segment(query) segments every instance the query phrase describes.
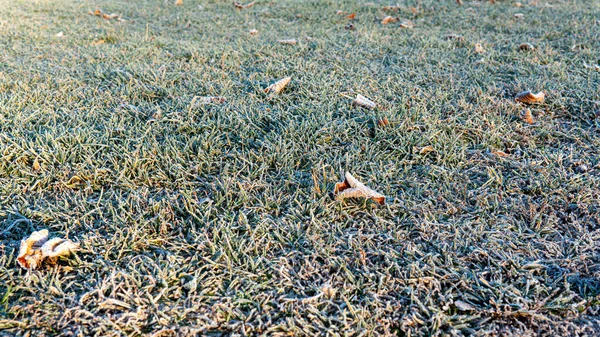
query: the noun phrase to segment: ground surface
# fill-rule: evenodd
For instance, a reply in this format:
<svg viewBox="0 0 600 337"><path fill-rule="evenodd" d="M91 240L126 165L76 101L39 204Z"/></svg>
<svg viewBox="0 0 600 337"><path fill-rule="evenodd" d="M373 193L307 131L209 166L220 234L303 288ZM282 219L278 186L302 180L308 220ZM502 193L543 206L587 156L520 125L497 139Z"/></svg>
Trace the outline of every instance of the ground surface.
<svg viewBox="0 0 600 337"><path fill-rule="evenodd" d="M236 10L230 1L185 1L181 7L162 1L2 1L0 11L0 335L168 336L201 335L473 335L600 335L600 120L595 113L600 107L600 15L600 1L521 1L522 8L509 1L456 3L452 1L398 1L398 12L383 12L382 6L396 3L347 1L259 1L251 8ZM41 228L81 243L81 251L56 265L28 272L15 263L20 239ZM363 201L335 202L330 193L346 170L388 197L385 207ZM536 123L529 125L518 117L524 106L513 101L515 94L526 89L546 91L546 102L530 107ZM261 91L269 84L287 75L294 79L282 93L271 98ZM374 112L352 106L350 100L359 92L380 104ZM386 14L412 21L414 29L379 23ZM108 20L87 13L96 10L121 14L126 21ZM200 104L200 96L224 96L225 104ZM519 43L534 44L535 51L518 52ZM276 40L297 38L297 45L281 45ZM446 34L460 34L464 40L446 40ZM436 151L420 155L421 148L431 145ZM388 126L375 126L381 118L388 118ZM354 22L343 16L356 12Z"/></svg>

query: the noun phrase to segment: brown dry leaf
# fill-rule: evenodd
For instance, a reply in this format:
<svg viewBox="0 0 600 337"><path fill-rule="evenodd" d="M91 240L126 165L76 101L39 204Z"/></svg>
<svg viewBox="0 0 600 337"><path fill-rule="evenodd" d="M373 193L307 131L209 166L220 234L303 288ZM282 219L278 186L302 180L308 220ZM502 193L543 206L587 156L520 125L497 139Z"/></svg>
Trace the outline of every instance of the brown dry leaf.
<svg viewBox="0 0 600 337"><path fill-rule="evenodd" d="M36 231L31 234L27 239L21 241L21 243L18 258L17 256L17 261L20 266L25 269L35 269L40 266L43 259L41 249L42 245L48 240L48 230L44 230Z"/></svg>
<svg viewBox="0 0 600 337"><path fill-rule="evenodd" d="M382 19L381 23L385 25L390 23L394 23L398 21L400 19L390 16L386 16L386 17Z"/></svg>
<svg viewBox="0 0 600 337"><path fill-rule="evenodd" d="M382 9L384 11L391 11L398 12L400 10L400 6L396 6L398 5L394 6L383 6Z"/></svg>
<svg viewBox="0 0 600 337"><path fill-rule="evenodd" d="M516 2L514 3L516 7L522 7L522 3L518 2Z"/></svg>
<svg viewBox="0 0 600 337"><path fill-rule="evenodd" d="M346 19L354 20L356 17L356 13L352 13L348 15L347 14Z"/></svg>
<svg viewBox="0 0 600 337"><path fill-rule="evenodd" d="M520 102L528 104L538 103L542 103L544 101L545 97L545 93L542 91L537 94L533 94L531 91L527 90L516 95L515 100L516 102Z"/></svg>
<svg viewBox="0 0 600 337"><path fill-rule="evenodd" d="M384 117L384 118L381 119L377 121L377 125L382 128L388 126L389 124L389 123L388 119Z"/></svg>
<svg viewBox="0 0 600 337"><path fill-rule="evenodd" d="M433 146L429 145L430 146L426 146L419 149L420 148L417 148L419 152L420 155L425 155L431 152L434 152L435 150Z"/></svg>
<svg viewBox="0 0 600 337"><path fill-rule="evenodd" d="M35 158L33 164L32 163L32 168L34 171L38 171L41 170L41 166L38 159L39 158Z"/></svg>
<svg viewBox="0 0 600 337"><path fill-rule="evenodd" d="M523 121L529 124L534 124L535 122L532 113L530 109L525 109L527 110L522 111L520 117Z"/></svg>
<svg viewBox="0 0 600 337"><path fill-rule="evenodd" d="M42 256L45 257L52 258L69 255L72 251L76 250L80 245L76 244L69 240L58 238L54 238L46 242L45 242L41 248Z"/></svg>
<svg viewBox="0 0 600 337"><path fill-rule="evenodd" d="M399 27L404 28L406 28L410 29L414 28L414 24L410 21L409 20L405 20L399 24Z"/></svg>
<svg viewBox="0 0 600 337"><path fill-rule="evenodd" d="M94 41L90 44L93 45L97 45L104 44L106 41L103 39L99 39Z"/></svg>
<svg viewBox="0 0 600 337"><path fill-rule="evenodd" d="M265 93L273 92L277 94L281 92L287 85L291 81L291 77L287 77L278 81L266 88L264 90Z"/></svg>
<svg viewBox="0 0 600 337"><path fill-rule="evenodd" d="M102 16L102 12L98 9L96 10L92 13L93 12L88 13L91 15L98 16Z"/></svg>
<svg viewBox="0 0 600 337"><path fill-rule="evenodd" d="M255 1L251 2L247 4L242 4L236 1L235 3L234 1L234 7L238 9L243 9L252 7L255 3Z"/></svg>
<svg viewBox="0 0 600 337"><path fill-rule="evenodd" d="M179 5L177 6L183 5L183 0L176 0L174 3L174 5Z"/></svg>
<svg viewBox="0 0 600 337"><path fill-rule="evenodd" d="M368 109L374 109L377 105L377 104L364 96L357 94L356 98L352 101L353 105L359 106Z"/></svg>
<svg viewBox="0 0 600 337"><path fill-rule="evenodd" d="M518 19L522 19L524 18L524 14L522 13L517 13L513 15L514 17L514 18Z"/></svg>
<svg viewBox="0 0 600 337"><path fill-rule="evenodd" d="M26 239L21 241L21 244L17 261L20 266L25 269L35 269L41 266L44 261L55 262L57 257L66 256L77 249L80 246L69 240L58 238L54 238L48 241L48 230L44 229L39 231L34 232Z"/></svg>
<svg viewBox="0 0 600 337"><path fill-rule="evenodd" d="M524 51L531 51L535 50L535 47L532 45L528 43L523 43L519 45L519 50Z"/></svg>
<svg viewBox="0 0 600 337"><path fill-rule="evenodd" d="M342 200L348 198L367 198L373 200L381 205L384 205L386 197L383 195L369 188L355 178L348 172L345 175L345 180L342 182L336 184L334 190L334 195L337 200Z"/></svg>
<svg viewBox="0 0 600 337"><path fill-rule="evenodd" d="M334 297L336 293L336 289L332 287L328 284L326 284L321 287L321 289L322 293L329 299L335 298Z"/></svg>
<svg viewBox="0 0 600 337"><path fill-rule="evenodd" d="M115 13L111 13L113 14L103 14L102 17L107 20L115 19L119 19L120 17L120 15Z"/></svg>
<svg viewBox="0 0 600 337"><path fill-rule="evenodd" d="M254 29L253 29L249 31L249 34L253 36L258 34L259 32L258 30Z"/></svg>
<svg viewBox="0 0 600 337"><path fill-rule="evenodd" d="M418 9L414 7L410 7L410 9L413 14L417 14L418 13Z"/></svg>
<svg viewBox="0 0 600 337"><path fill-rule="evenodd" d="M508 157L511 155L507 153L506 153L503 151L492 150L491 152L492 154L497 156L500 157Z"/></svg>
<svg viewBox="0 0 600 337"><path fill-rule="evenodd" d="M284 39L276 41L281 44L288 45L295 45L297 44L297 40L295 39Z"/></svg>
<svg viewBox="0 0 600 337"><path fill-rule="evenodd" d="M481 44L477 43L474 48L475 53L485 53L485 50Z"/></svg>

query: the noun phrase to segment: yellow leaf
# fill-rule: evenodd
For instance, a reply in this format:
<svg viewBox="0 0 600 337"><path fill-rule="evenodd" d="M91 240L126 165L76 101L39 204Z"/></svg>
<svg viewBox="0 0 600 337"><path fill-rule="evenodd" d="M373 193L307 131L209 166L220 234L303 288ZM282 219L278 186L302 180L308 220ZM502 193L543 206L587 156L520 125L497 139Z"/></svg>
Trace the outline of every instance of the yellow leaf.
<svg viewBox="0 0 600 337"><path fill-rule="evenodd" d="M265 93L274 92L278 94L279 93L287 86L291 80L291 77L286 77L276 82L265 89L264 90Z"/></svg>

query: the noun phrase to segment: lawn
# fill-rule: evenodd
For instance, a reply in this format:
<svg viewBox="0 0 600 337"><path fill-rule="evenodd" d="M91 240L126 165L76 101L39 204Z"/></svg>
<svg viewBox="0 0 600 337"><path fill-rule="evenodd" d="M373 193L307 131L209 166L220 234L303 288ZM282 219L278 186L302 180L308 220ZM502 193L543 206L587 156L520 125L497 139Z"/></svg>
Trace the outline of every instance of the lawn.
<svg viewBox="0 0 600 337"><path fill-rule="evenodd" d="M118 1L0 0L0 336L192 336L196 335L341 336L599 336L600 330L600 1L577 0L465 1L403 0L393 1L259 0L249 8L235 8L233 1L183 0L182 6L163 0ZM40 229L81 244L78 252L35 270L25 270L16 263L21 239ZM347 172L387 197L384 206L367 199L336 200L332 191ZM514 100L524 90L546 93L544 103L528 105ZM293 79L281 93L264 93L267 86L289 75ZM371 110L351 104L358 93L378 104ZM522 43L532 44L534 50L519 50ZM529 107L533 121L520 116ZM386 16L400 19L383 25ZM97 9L109 16L92 15Z"/></svg>

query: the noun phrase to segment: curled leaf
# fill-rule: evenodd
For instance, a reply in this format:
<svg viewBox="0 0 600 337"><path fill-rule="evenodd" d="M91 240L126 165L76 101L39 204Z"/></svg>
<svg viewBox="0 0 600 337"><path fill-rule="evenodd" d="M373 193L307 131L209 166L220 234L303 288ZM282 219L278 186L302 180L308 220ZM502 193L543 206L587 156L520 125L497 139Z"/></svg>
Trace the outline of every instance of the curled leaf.
<svg viewBox="0 0 600 337"><path fill-rule="evenodd" d="M523 43L519 45L519 50L524 51L531 51L535 50L535 47L532 45L528 43Z"/></svg>
<svg viewBox="0 0 600 337"><path fill-rule="evenodd" d="M336 200L342 200L348 198L367 198L373 200L381 205L384 205L386 197L383 195L369 188L355 178L348 172L345 175L345 181L335 184L334 193Z"/></svg>
<svg viewBox="0 0 600 337"><path fill-rule="evenodd" d="M69 255L73 251L79 247L79 245L74 243L69 240L58 238L54 238L46 242L45 242L41 248L42 256L45 257L56 257Z"/></svg>
<svg viewBox="0 0 600 337"><path fill-rule="evenodd" d="M366 97L359 94L357 94L357 95L353 102L352 101L353 105L359 106L368 109L373 109L376 107L376 103L367 98Z"/></svg>
<svg viewBox="0 0 600 337"><path fill-rule="evenodd" d="M252 7L255 3L255 1L251 2L247 4L242 4L236 1L233 3L235 8L239 9L243 9Z"/></svg>
<svg viewBox="0 0 600 337"><path fill-rule="evenodd" d="M264 90L265 93L274 92L278 94L279 93L287 86L291 80L291 77L287 77L278 81L266 88Z"/></svg>
<svg viewBox="0 0 600 337"><path fill-rule="evenodd" d="M534 124L535 122L532 113L530 109L525 109L527 110L522 111L520 116L521 120L529 124Z"/></svg>
<svg viewBox="0 0 600 337"><path fill-rule="evenodd" d="M391 16L387 16L381 20L381 23L385 25L390 23L394 23L398 21L399 19Z"/></svg>
<svg viewBox="0 0 600 337"><path fill-rule="evenodd" d="M516 95L515 100L515 101L524 103L529 104L537 103L541 103L544 101L545 97L545 93L542 91L537 94L533 94L531 91L527 90Z"/></svg>
<svg viewBox="0 0 600 337"><path fill-rule="evenodd" d="M54 260L58 257L67 255L78 248L80 246L72 242L72 241L59 238L54 238L48 241L48 230L43 230L34 232L26 239L21 241L19 253L17 261L20 266L25 269L35 269L41 266L46 259Z"/></svg>
<svg viewBox="0 0 600 337"><path fill-rule="evenodd" d="M424 155L430 153L430 152L434 152L435 150L433 146L429 145L421 148L416 148L418 151L420 155Z"/></svg>
<svg viewBox="0 0 600 337"><path fill-rule="evenodd" d="M410 21L409 20L405 20L399 24L399 27L404 28L410 29L414 28L414 24Z"/></svg>
<svg viewBox="0 0 600 337"><path fill-rule="evenodd" d="M475 53L485 53L485 50L481 44L477 43L476 45L475 43L474 49Z"/></svg>
<svg viewBox="0 0 600 337"><path fill-rule="evenodd" d="M280 44L291 45L295 45L297 44L297 40L295 39L284 39L276 41L279 42Z"/></svg>
<svg viewBox="0 0 600 337"><path fill-rule="evenodd" d="M18 258L17 256L17 261L20 266L25 269L34 269L40 266L43 259L40 249L44 243L48 240L48 230L44 230L36 231L31 234L27 239L21 241L21 243Z"/></svg>
<svg viewBox="0 0 600 337"><path fill-rule="evenodd" d="M352 13L348 15L347 14L346 19L354 20L356 17L356 13Z"/></svg>

